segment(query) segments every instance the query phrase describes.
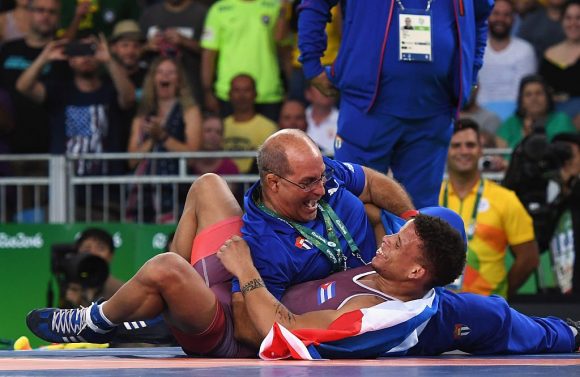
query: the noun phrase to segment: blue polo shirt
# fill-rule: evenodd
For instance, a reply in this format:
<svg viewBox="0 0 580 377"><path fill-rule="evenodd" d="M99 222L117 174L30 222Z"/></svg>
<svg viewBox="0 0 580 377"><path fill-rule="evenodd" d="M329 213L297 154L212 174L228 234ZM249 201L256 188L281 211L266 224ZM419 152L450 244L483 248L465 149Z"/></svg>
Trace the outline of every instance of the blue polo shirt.
<svg viewBox="0 0 580 377"><path fill-rule="evenodd" d="M250 247L254 264L257 268L268 289L279 300L287 288L301 282L319 279L328 276L332 271L332 265L325 255L288 224L263 212L253 201L252 196L259 187L259 182L252 186L245 195L244 202L246 212L243 217L242 235ZM368 264L375 254L377 246L373 229L366 215L363 204L358 198L365 186L365 175L361 166L353 164L342 163L325 157L324 161L326 165L334 169L334 177L325 184L326 193L323 198L333 209L346 226L360 250L362 257ZM339 241L347 259L347 266L351 268L364 265L359 259L352 255L346 241L341 233L335 229ZM319 210L316 220L302 224L328 239L322 217ZM233 291L239 291L239 281L233 280Z"/></svg>

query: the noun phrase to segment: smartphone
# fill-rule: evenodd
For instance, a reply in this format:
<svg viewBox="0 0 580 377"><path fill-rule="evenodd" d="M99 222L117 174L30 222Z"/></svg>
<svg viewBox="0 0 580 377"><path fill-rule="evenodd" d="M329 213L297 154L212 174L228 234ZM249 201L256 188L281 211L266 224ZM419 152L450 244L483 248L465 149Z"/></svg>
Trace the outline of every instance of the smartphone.
<svg viewBox="0 0 580 377"><path fill-rule="evenodd" d="M64 54L70 57L81 56L91 56L95 54L97 47L96 43L92 42L87 42L73 41L64 46Z"/></svg>

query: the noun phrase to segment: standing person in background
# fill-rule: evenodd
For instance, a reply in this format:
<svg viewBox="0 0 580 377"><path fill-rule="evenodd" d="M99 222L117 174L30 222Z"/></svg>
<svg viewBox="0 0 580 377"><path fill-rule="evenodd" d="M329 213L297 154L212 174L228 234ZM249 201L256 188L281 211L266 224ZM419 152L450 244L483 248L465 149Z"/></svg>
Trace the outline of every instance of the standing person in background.
<svg viewBox="0 0 580 377"><path fill-rule="evenodd" d="M257 95L255 101L257 111L277 123L283 95L283 88L277 54L277 41L275 37L275 28L281 11L280 0L219 0L210 9L205 23L201 44L203 48L202 57L202 82L206 107L209 111L219 113L223 119L233 113L233 106L229 101L230 85L233 78L240 74L247 74L254 78Z"/></svg>
<svg viewBox="0 0 580 377"><path fill-rule="evenodd" d="M450 208L459 214L465 223L468 242L467 263L464 273L449 287L458 291L477 293L484 295L498 294L506 298L513 296L539 264L538 246L535 240L532 220L515 193L481 176L479 162L483 154L480 139L479 126L474 122L466 119L457 122L450 145L447 162L449 179L442 184L439 201L442 206ZM508 272L506 268L506 246L511 248L515 261Z"/></svg>
<svg viewBox="0 0 580 377"><path fill-rule="evenodd" d="M287 85L288 98L295 99L307 104L308 100L305 97L305 92L308 86L299 57L300 53L297 37L299 7L302 2L299 0L285 0L286 8L285 16L282 20L280 33L284 39L288 40L289 44L287 51L286 59L281 61L282 67L288 82ZM331 9L331 21L326 25L327 43L327 47L321 59L321 64L325 66L331 65L336 58L340 46L342 23L342 16L340 7L335 7Z"/></svg>
<svg viewBox="0 0 580 377"><path fill-rule="evenodd" d="M510 0L497 0L488 20L489 26L489 34L488 43L485 50L485 59L479 74L479 103L485 108L497 113L503 119L507 118L515 109L519 84L522 78L528 75L537 73L537 60L533 46L528 42L520 38L513 36L511 32L514 20L514 6Z"/></svg>
<svg viewBox="0 0 580 377"><path fill-rule="evenodd" d="M29 0L17 0L15 3L15 8L6 12L0 13L0 45L5 42L22 38L24 38L30 29L30 21Z"/></svg>
<svg viewBox="0 0 580 377"><path fill-rule="evenodd" d="M520 84L517 107L515 114L508 118L499 128L497 134L499 147L506 147L514 148L525 136L529 135L535 130L543 130L550 141L557 133L568 132L575 132L575 129L570 118L565 113L556 111L553 98L550 89L543 78L537 75L531 75L523 78Z"/></svg>
<svg viewBox="0 0 580 377"><path fill-rule="evenodd" d="M322 150L324 154L331 155L334 153L334 141L336 136L339 111L336 107L336 99L325 95L311 85L307 85L305 97L310 104L306 109L307 130L306 132Z"/></svg>
<svg viewBox="0 0 580 377"><path fill-rule="evenodd" d="M139 22L142 31L147 37L146 49L148 54L168 56L172 56L178 59L185 69L194 98L198 104L203 104L203 95L201 84L201 52L200 41L207 12L207 7L193 0L166 0L162 2L149 6L144 10Z"/></svg>
<svg viewBox="0 0 580 377"><path fill-rule="evenodd" d="M208 157L189 160L188 166L190 174L197 175L202 175L208 173L214 173L220 175L232 175L239 174L239 169L232 159L225 157ZM204 116L202 124L202 139L201 150L207 152L212 152L223 151L224 127L222 119L216 115L211 114ZM227 183L231 190L238 198L241 193L237 184L231 183Z"/></svg>
<svg viewBox="0 0 580 377"><path fill-rule="evenodd" d="M224 149L231 151L255 151L267 138L278 130L276 123L256 112L255 103L257 93L254 79L248 75L241 74L234 77L231 82L229 95L229 99L233 109L233 113L224 120ZM235 162L241 174L248 174L252 169L254 159L250 158L237 158Z"/></svg>
<svg viewBox="0 0 580 377"><path fill-rule="evenodd" d="M53 40L58 24L58 17L60 5L59 0L34 0L28 2L29 22L28 31L25 37L3 43L0 47L0 91L6 94L4 108L7 113L3 117L3 122L7 122L12 119L12 127L4 130L4 136L10 153L24 154L33 153L48 153L50 141L50 129L47 108L16 91L16 83L19 77L34 61L41 53L46 45ZM12 161L10 171L17 176L44 176L48 173L46 164L42 161ZM40 75L41 80L63 80L68 72L68 68L64 62L53 62L46 65ZM23 187L24 198L23 203L24 212L34 214L34 221L44 221L43 213L39 211L28 212L30 207L36 207L33 203L36 194L33 186ZM43 205L47 199L47 190L41 190L41 200ZM8 153L8 149L3 152Z"/></svg>
<svg viewBox="0 0 580 377"><path fill-rule="evenodd" d="M288 99L284 101L282 106L278 123L279 128L282 129L294 128L306 132L307 126L306 119L305 106L301 101L293 99Z"/></svg>
<svg viewBox="0 0 580 377"><path fill-rule="evenodd" d="M544 53L547 48L562 41L565 37L560 23L563 13L563 7L565 0L546 0L546 5L537 7L522 20L517 36L531 43L535 50L538 62L541 60Z"/></svg>
<svg viewBox="0 0 580 377"><path fill-rule="evenodd" d="M201 113L191 94L183 69L175 59L165 57L160 57L152 63L145 80L143 97L138 114L133 121L129 143L128 152L185 152L199 150L201 145ZM146 222L161 222L165 223L176 221L176 215L179 211L174 202L176 186L179 192L186 191L186 187L165 184L159 189L155 189L154 185L146 185L144 189L143 216ZM178 175L178 160L172 159L162 159L156 160L146 159L144 160L130 160L130 166L135 169L135 175ZM129 213L131 217L136 217L141 221L137 208L138 190L131 190L129 202ZM186 192L177 196L182 199Z"/></svg>
<svg viewBox="0 0 580 377"><path fill-rule="evenodd" d="M129 79L135 87L135 94L136 102L134 106L121 112L119 124L119 143L124 149L128 144L132 121L136 114L138 102L141 98L143 82L147 71L146 64L142 59L142 52L144 43L144 39L137 23L133 20L122 20L117 23L110 38L110 48L113 56L123 67L126 71Z"/></svg>
<svg viewBox="0 0 580 377"><path fill-rule="evenodd" d="M61 20L62 29L59 32L63 38L74 39L78 34L85 35L88 33L95 34L100 32L104 33L108 38L111 34L114 26L119 20L129 19L138 20L141 10L136 0L66 0L62 1Z"/></svg>
<svg viewBox="0 0 580 377"><path fill-rule="evenodd" d="M53 40L58 26L60 9L60 0L34 0L29 3L30 7L29 31L24 39L20 39L4 43L0 49L0 88L5 90L10 96L14 111L14 123L16 127L12 131L10 137L11 152L16 153L49 153L50 131L47 109L26 96L18 92L16 88L16 83L21 74L32 65L35 60L41 53L46 45ZM51 80L63 80L68 71L65 62L54 61L45 65L39 77L42 81ZM29 168L24 170L37 170Z"/></svg>
<svg viewBox="0 0 580 377"><path fill-rule="evenodd" d="M335 156L338 160L357 162L386 173L391 168L395 178L405 186L417 207L435 205L444 171L447 149L452 131L452 119L469 97L482 63L487 35L487 18L494 2L490 0L448 1L390 0L345 1L340 3L348 9L344 14L341 49L332 67L326 71L321 64L321 57L326 47L325 28L331 9L338 1L311 0L301 4L298 32L301 60L306 78L325 95L341 94L337 136L335 142ZM401 29L407 16L417 26L412 30Z"/></svg>
<svg viewBox="0 0 580 377"><path fill-rule="evenodd" d="M577 84L580 79L580 0L568 0L564 6L562 23L562 27L565 35L565 40L547 49L541 62L540 69L540 74L555 91L554 98L558 109L566 113L573 119L576 129L580 132L580 85Z"/></svg>

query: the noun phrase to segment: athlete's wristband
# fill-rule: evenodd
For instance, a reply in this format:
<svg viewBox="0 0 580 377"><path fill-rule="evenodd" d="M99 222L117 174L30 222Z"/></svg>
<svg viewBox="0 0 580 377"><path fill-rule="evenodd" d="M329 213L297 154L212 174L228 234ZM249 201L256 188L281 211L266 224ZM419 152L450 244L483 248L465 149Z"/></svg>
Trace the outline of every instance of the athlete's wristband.
<svg viewBox="0 0 580 377"><path fill-rule="evenodd" d="M418 215L420 211L416 210L408 210L399 215L399 216L405 220L408 220Z"/></svg>

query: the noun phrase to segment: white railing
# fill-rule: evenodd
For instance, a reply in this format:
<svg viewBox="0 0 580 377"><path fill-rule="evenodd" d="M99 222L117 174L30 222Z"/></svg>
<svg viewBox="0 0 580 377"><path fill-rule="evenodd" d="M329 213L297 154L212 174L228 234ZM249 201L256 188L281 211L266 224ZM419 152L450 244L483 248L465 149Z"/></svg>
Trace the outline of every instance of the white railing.
<svg viewBox="0 0 580 377"><path fill-rule="evenodd" d="M185 197L180 190L180 186L186 190L198 176L189 174L187 167L188 160L204 158L242 158L255 157L256 152L243 152L221 151L217 152L118 153L75 155L0 155L0 163L17 163L39 162L46 166L45 174L41 176L14 176L0 177L0 223L17 222L37 222L60 223L84 221L99 221L144 222L146 215L143 200L145 187L149 187L153 192L155 197L162 197L168 190L172 198L170 216L175 221ZM178 173L174 175L116 175L78 176L75 172L74 165L81 161L98 161L105 164L114 161L125 163L135 159L144 159L153 160L174 159L178 161ZM243 192L258 179L257 175L241 174L222 176L228 183L241 186L239 192ZM130 189L136 194L136 213L128 214L128 200ZM483 151L487 155L505 155L510 153L510 149L487 149ZM485 177L498 181L503 180L503 172L485 173ZM159 222L162 218L157 218L152 221Z"/></svg>

